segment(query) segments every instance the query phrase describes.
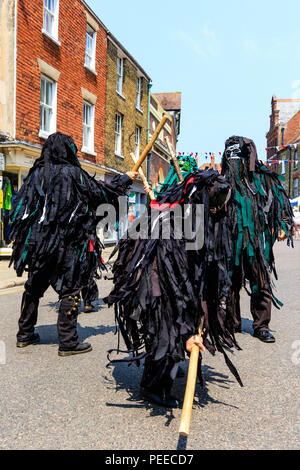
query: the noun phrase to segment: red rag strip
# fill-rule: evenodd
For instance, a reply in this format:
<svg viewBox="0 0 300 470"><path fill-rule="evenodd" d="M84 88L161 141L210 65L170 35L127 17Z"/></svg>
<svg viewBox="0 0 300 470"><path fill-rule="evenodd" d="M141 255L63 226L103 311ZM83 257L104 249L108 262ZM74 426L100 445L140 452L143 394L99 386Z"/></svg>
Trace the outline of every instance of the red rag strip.
<svg viewBox="0 0 300 470"><path fill-rule="evenodd" d="M174 208L176 205L181 203L184 202L184 199L183 199L172 204L168 203L159 204L155 198L151 203L150 206L153 209L159 210L163 210L167 208ZM195 181L195 177L191 177L187 182L185 187L184 194L186 194L187 188L188 185L193 183Z"/></svg>
<svg viewBox="0 0 300 470"><path fill-rule="evenodd" d="M90 252L94 252L94 244L92 239L90 239L89 244L89 250Z"/></svg>

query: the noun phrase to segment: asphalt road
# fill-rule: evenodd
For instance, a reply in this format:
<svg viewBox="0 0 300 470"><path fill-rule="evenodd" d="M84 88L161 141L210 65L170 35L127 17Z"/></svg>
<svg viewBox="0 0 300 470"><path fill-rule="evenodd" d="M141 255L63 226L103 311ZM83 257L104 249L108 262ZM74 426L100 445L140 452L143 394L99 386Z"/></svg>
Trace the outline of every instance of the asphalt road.
<svg viewBox="0 0 300 470"><path fill-rule="evenodd" d="M86 355L63 358L57 356L56 305L56 294L50 289L41 301L37 329L41 337L41 344L21 350L15 348L15 337L22 293L20 288L0 292L1 311L0 318L0 349L6 347L6 363L0 358L0 449L92 449L115 450L282 449L299 449L300 443L300 270L300 241L296 241L294 251L279 243L276 248L279 278L277 294L285 304L281 311L273 310L272 329L277 340L275 344L267 345L252 337L252 324L247 293L242 296L242 305L244 333L236 335L243 350L234 352L231 357L241 376L245 386L241 388L230 374L221 355L212 356L205 352L203 370L206 382L204 391L197 387L191 426L191 434L187 440L178 440L180 410L168 410L147 404L139 398L139 385L142 369L121 364L107 368L107 350L117 345L114 326L113 309L107 309L100 303L99 313L80 314L78 325L80 339L90 341L94 350ZM177 379L173 392L183 398L185 387L185 379ZM110 290L110 281L101 281L100 286L103 297ZM187 370L187 362L182 366Z"/></svg>

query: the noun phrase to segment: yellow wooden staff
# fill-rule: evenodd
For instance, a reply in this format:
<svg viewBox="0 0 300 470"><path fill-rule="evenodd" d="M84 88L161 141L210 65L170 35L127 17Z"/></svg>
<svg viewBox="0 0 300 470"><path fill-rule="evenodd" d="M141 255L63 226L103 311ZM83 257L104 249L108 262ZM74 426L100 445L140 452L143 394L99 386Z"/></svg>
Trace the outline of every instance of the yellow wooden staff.
<svg viewBox="0 0 300 470"><path fill-rule="evenodd" d="M157 127L149 142L145 148L137 161L131 171L133 172L137 172L143 163L152 147L159 135L169 117L165 115L160 122Z"/></svg>
<svg viewBox="0 0 300 470"><path fill-rule="evenodd" d="M149 196L151 200L154 200L155 198L154 192L151 188L145 175L141 167L138 170L140 176L145 188L149 191ZM136 163L138 159L137 159L133 153L130 153L130 155L134 162Z"/></svg>
<svg viewBox="0 0 300 470"><path fill-rule="evenodd" d="M197 376L198 365L199 355L200 349L196 344L192 349L190 356L188 374L185 394L180 423L179 432L180 436L186 437L189 436L192 411L193 404L196 384ZM203 316L199 330L199 336L201 339L204 321L204 317Z"/></svg>

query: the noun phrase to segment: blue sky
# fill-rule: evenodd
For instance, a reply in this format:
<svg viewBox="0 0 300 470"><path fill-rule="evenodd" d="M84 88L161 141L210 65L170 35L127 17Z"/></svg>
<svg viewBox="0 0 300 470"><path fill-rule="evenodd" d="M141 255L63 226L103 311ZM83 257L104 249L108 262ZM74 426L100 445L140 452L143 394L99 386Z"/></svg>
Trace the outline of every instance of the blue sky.
<svg viewBox="0 0 300 470"><path fill-rule="evenodd" d="M300 98L300 0L255 0L244 2L240 0L215 1L189 0L171 0L144 2L140 0L116 0L109 2L89 0L87 2L103 22L148 73L152 79L154 92L182 91L182 111L181 132L177 149L182 152L222 152L225 140L232 135L242 135L253 139L257 145L260 159L265 159L266 133L269 128L269 117L271 110L271 100L273 93L279 98Z"/></svg>

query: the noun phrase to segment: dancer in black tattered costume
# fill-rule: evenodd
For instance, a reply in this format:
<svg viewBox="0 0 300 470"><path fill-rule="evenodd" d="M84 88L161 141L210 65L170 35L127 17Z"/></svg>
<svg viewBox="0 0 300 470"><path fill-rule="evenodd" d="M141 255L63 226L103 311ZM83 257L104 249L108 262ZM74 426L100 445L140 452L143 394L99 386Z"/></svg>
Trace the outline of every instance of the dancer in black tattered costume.
<svg viewBox="0 0 300 470"><path fill-rule="evenodd" d="M203 351L203 344L211 352L221 351L231 371L242 385L238 374L225 352L224 346L238 348L233 333L233 322L226 313L226 299L229 282L227 260L230 255L230 235L225 210L226 200L230 195L230 186L217 171L197 171L187 176L183 183L168 190L151 203L151 207L154 212L154 221L148 216L150 232L158 223L163 229L170 215L171 223L171 236L168 241L160 236L156 239L143 239L142 236L136 240L129 237L120 241L118 258L114 265L114 288L106 300L109 305L114 304L116 320L127 348L133 355L127 360L138 362L145 357L145 365L141 385L145 398L161 405L173 407L179 406L179 401L171 395L171 388L181 362L185 357L186 350L190 351L193 344L197 344ZM204 243L202 248L188 250L186 244L189 240L182 238L177 240L173 231L177 224L183 224L184 216L174 216L170 210L179 204L183 208L184 204L189 204L193 215L193 225L199 223L195 216L196 206L201 203L205 209L201 223L204 233ZM203 338L196 337L203 315L205 319ZM199 364L199 375L201 378L201 364Z"/></svg>
<svg viewBox="0 0 300 470"><path fill-rule="evenodd" d="M81 290L88 287L93 282L98 268L103 269L101 257L101 244L96 234L96 212L99 205L108 202L117 207L118 199L132 182L129 176L125 175L116 178L109 184L97 181L81 168L77 154L77 149L72 138L58 132L49 137L43 147L41 157L35 162L18 194L11 216L11 227L10 238L14 241L11 261L18 276L22 276L25 269L29 272L22 301L17 338L17 347L24 347L39 341L39 335L34 333L34 327L37 321L39 300L44 294L47 288L51 285L59 296L60 304L58 319L59 355L77 354L90 351L92 347L87 343L79 344L77 332L77 318Z"/></svg>
<svg viewBox="0 0 300 470"><path fill-rule="evenodd" d="M232 197L229 206L229 217L231 225L232 239L232 251L230 266L232 284L231 293L228 299L228 308L235 321L235 328L237 332L241 331L240 291L243 286L247 289L247 281L249 281L254 334L260 340L267 343L273 343L275 339L268 329L271 318L271 303L278 309L283 304L275 297L271 277L273 273L277 280L273 248L275 241L286 239L288 244L293 244L293 213L289 199L282 184L284 178L267 168L263 163L258 160L256 148L253 141L244 137L234 136L226 140L222 164L222 173L232 185Z"/></svg>

